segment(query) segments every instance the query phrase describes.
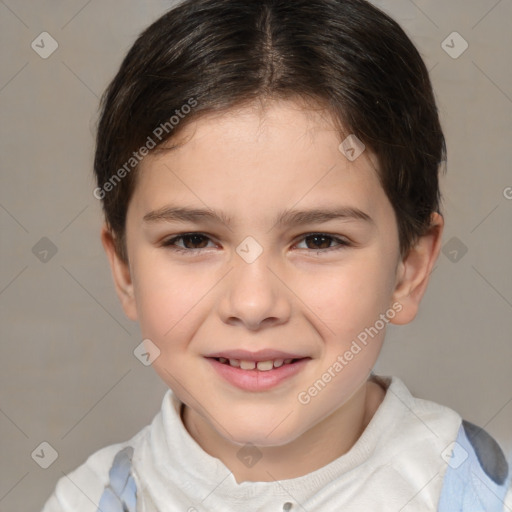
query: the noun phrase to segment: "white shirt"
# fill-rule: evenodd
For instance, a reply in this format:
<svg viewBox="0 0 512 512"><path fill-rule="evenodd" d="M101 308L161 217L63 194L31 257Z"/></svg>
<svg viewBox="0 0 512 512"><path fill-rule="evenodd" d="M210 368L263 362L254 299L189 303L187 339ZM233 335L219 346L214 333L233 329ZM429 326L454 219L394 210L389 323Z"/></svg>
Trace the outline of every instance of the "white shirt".
<svg viewBox="0 0 512 512"><path fill-rule="evenodd" d="M100 498L109 480L109 471L116 452L127 446L133 446L132 472L137 488L137 512L246 512L281 512L286 509L292 512L362 512L429 512L436 511L447 466L445 461L447 448L456 440L462 419L455 411L433 402L413 397L398 377L379 377L388 390L383 401L359 439L348 452L320 469L301 477L273 482L237 482L227 467L218 459L207 454L188 433L180 417L181 403L170 389L165 393L161 409L152 422L128 441L103 448L90 456L85 463L58 481L55 491L44 506L42 512L96 512ZM512 510L512 488L506 498L506 505Z"/></svg>

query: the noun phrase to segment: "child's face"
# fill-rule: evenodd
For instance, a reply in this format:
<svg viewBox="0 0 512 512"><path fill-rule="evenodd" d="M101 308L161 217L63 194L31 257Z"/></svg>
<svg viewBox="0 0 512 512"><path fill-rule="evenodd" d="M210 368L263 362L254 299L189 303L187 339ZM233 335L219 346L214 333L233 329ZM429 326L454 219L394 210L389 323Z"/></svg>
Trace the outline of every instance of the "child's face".
<svg viewBox="0 0 512 512"><path fill-rule="evenodd" d="M203 119L188 126L182 134L192 136L181 148L156 156L151 155L142 162L136 188L128 209L126 234L129 263L124 307L130 317L139 320L143 336L151 340L161 351L153 366L174 393L219 434L230 441L267 446L291 442L340 407L364 385L381 349L390 308L397 312L397 286L402 269L395 215L375 172L376 160L366 151L351 163L339 149L341 141L327 119L292 102L273 103L263 118L256 109ZM280 378L287 369L265 371L230 369L208 356L237 350L251 352L275 350L303 359L286 378L272 380L273 371ZM232 220L229 226L204 216L193 222L160 218L150 213L173 207L222 212ZM310 219L306 224L276 224L275 220L282 211L306 211L343 209L348 215L326 221ZM198 232L202 237L175 240L175 246L189 252L178 252L163 243L184 233ZM324 233L333 238L316 238L310 233ZM349 246L338 245L337 238L349 242Z"/></svg>

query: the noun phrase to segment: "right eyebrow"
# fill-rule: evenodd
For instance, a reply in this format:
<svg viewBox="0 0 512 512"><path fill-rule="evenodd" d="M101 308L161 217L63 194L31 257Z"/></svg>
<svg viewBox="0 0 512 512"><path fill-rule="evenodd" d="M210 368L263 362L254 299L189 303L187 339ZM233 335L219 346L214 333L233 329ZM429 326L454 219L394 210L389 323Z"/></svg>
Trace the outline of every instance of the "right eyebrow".
<svg viewBox="0 0 512 512"><path fill-rule="evenodd" d="M151 222L166 221L171 222L173 221L199 223L201 221L208 220L223 224L230 225L231 219L222 212L217 213L212 210L207 209L203 209L180 207L167 206L147 213L143 218L144 222Z"/></svg>

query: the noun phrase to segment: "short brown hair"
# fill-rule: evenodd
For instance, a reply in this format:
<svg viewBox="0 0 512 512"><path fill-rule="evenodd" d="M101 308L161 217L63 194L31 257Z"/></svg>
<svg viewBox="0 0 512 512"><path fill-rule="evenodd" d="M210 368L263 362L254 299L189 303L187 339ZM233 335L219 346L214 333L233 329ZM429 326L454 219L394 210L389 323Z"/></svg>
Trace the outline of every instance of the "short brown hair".
<svg viewBox="0 0 512 512"><path fill-rule="evenodd" d="M174 137L189 123L208 113L225 111L251 101L276 98L287 99L298 97L325 106L346 131L355 135L377 155L379 179L396 213L402 257L429 227L431 214L439 209L440 197L438 175L440 163L446 159L446 148L428 72L419 52L401 27L385 13L363 0L252 0L248 2L233 0L186 0L167 12L142 32L125 57L117 74L102 97L94 166L98 187L94 195L102 199L106 221L115 236L119 255L126 260L125 235L126 214L136 181L137 162L134 155L151 140L159 146ZM183 108L195 101L194 108ZM173 116L180 121L171 123Z"/></svg>

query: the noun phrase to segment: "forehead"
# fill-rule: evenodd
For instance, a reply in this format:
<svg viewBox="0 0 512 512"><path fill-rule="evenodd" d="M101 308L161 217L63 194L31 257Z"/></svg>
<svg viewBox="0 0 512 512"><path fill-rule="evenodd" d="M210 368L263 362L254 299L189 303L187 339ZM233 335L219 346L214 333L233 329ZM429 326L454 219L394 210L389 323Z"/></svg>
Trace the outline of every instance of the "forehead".
<svg viewBox="0 0 512 512"><path fill-rule="evenodd" d="M377 175L377 159L368 149L352 162L340 149L343 137L325 110L306 108L299 103L287 101L274 101L263 106L255 104L235 110L202 117L186 125L177 138L168 144L178 144L177 148L167 151L153 153L144 159L140 165L134 200L145 211L163 207L168 202L178 200L194 205L232 211L235 216L246 215L254 217L255 212L272 214L295 205L310 207L326 204L333 206L355 207L376 214L386 200Z"/></svg>

